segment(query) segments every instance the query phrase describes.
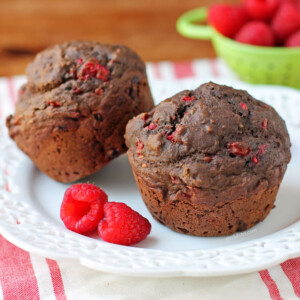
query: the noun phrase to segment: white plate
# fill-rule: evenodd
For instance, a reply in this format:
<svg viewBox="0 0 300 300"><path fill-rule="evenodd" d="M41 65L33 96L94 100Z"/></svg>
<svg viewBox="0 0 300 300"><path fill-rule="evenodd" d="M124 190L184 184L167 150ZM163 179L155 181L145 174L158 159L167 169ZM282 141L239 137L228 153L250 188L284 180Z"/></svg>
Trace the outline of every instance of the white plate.
<svg viewBox="0 0 300 300"><path fill-rule="evenodd" d="M149 219L153 227L149 237L137 245L129 247L110 244L102 241L96 234L89 236L80 235L67 230L59 218L60 205L64 192L69 185L55 182L37 170L28 158L18 150L14 143L9 139L4 125L0 123L0 233L13 243L25 250L55 259L73 259L93 269L132 276L213 276L244 273L262 269L300 255L300 188L299 181L300 157L300 99L299 92L289 88L265 86L254 86L231 82L232 86L244 88L257 97L274 106L287 121L293 145L292 150L292 158L277 198L275 207L265 221L244 232L225 237L210 238L189 236L174 232L155 221L146 209L136 187L126 155L121 156L96 174L83 180L94 182L106 191L111 201L120 201L126 203ZM155 83L154 96L158 99L162 99L186 88L194 88L200 83L190 80L179 80L175 84L166 82ZM9 186L10 192L6 191Z"/></svg>

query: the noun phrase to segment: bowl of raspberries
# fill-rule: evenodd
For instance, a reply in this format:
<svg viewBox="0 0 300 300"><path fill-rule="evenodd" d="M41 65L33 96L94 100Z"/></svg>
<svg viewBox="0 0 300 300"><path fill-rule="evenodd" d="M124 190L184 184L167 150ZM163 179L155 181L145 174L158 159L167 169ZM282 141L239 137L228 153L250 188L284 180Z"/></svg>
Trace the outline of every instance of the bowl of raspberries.
<svg viewBox="0 0 300 300"><path fill-rule="evenodd" d="M230 4L215 4L209 7L202 7L186 12L177 20L177 29L179 33L186 37L198 39L211 40L218 56L224 59L230 68L237 73L242 80L252 83L258 83L284 85L300 88L300 0L243 0L238 4L234 5Z"/></svg>

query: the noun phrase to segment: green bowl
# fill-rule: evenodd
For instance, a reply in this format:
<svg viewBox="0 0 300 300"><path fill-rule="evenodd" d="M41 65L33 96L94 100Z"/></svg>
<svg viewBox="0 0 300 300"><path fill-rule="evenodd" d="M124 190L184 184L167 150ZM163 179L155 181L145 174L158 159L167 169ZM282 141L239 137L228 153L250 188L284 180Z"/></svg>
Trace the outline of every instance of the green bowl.
<svg viewBox="0 0 300 300"><path fill-rule="evenodd" d="M293 87L300 88L300 47L291 48L277 47L263 47L244 44L237 42L222 35L218 32L208 25L199 25L194 23L198 21L205 22L207 18L207 7L202 7L187 12L180 16L176 25L178 32L185 37L196 39L211 40L218 55L225 60L231 69L237 73L242 80L252 83L284 85Z"/></svg>

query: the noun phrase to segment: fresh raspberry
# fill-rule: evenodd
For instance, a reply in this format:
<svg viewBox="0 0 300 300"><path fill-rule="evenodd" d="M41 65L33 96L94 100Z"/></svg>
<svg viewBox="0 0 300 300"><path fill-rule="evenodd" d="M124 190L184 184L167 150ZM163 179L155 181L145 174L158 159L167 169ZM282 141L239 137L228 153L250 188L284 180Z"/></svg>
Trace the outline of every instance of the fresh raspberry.
<svg viewBox="0 0 300 300"><path fill-rule="evenodd" d="M78 233L84 233L89 232L95 229L100 221L103 217L104 213L104 205L107 201L107 195L102 189L92 184L83 183L85 184L77 184L73 185L66 190L61 207L60 216L62 220L67 228Z"/></svg>
<svg viewBox="0 0 300 300"><path fill-rule="evenodd" d="M299 10L300 10L300 0L284 0L284 2L289 3L293 5Z"/></svg>
<svg viewBox="0 0 300 300"><path fill-rule="evenodd" d="M274 46L275 42L274 36L272 31L270 27L265 23L261 21L251 21L244 25L238 32L235 37L235 40L241 43L249 44L253 45L262 46Z"/></svg>
<svg viewBox="0 0 300 300"><path fill-rule="evenodd" d="M243 25L247 22L248 18L247 12L244 7L235 5L212 5L209 10L208 16L208 20L210 24L212 24L214 28L222 34L228 37L232 38Z"/></svg>
<svg viewBox="0 0 300 300"><path fill-rule="evenodd" d="M273 31L275 34L275 36L279 42L283 42L287 37L295 32L300 29L300 12L296 7L296 6L289 3L283 2L283 3L279 8L277 12L273 18L271 23L271 27Z"/></svg>
<svg viewBox="0 0 300 300"><path fill-rule="evenodd" d="M105 241L116 244L125 245L131 245L141 241L145 239L149 234L151 230L151 225L149 221L124 203L109 202L104 205L104 219L100 221L98 228L98 232L101 238Z"/></svg>
<svg viewBox="0 0 300 300"><path fill-rule="evenodd" d="M284 45L286 46L284 47L300 47L300 30L298 30L287 38Z"/></svg>
<svg viewBox="0 0 300 300"><path fill-rule="evenodd" d="M246 9L250 17L257 20L267 20L271 19L279 5L280 1L281 0L244 0L243 2Z"/></svg>

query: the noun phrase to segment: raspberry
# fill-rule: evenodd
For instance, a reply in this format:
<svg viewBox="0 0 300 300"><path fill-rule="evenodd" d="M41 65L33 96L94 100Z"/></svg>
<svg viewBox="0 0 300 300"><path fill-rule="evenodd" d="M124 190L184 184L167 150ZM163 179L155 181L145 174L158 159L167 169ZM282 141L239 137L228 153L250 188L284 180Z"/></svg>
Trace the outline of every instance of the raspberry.
<svg viewBox="0 0 300 300"><path fill-rule="evenodd" d="M98 228L98 232L100 236L104 241L116 244L125 245L131 245L141 241L145 239L149 234L151 230L151 225L149 221L124 203L109 202L104 205L104 219L100 221Z"/></svg>
<svg viewBox="0 0 300 300"><path fill-rule="evenodd" d="M61 207L60 216L62 220L67 228L78 233L84 233L89 232L95 229L100 221L103 217L104 213L104 205L107 201L107 196L103 190L96 186L91 184L83 183L85 184L77 184L73 185L66 190Z"/></svg>
<svg viewBox="0 0 300 300"><path fill-rule="evenodd" d="M136 151L137 155L141 155L143 153L141 153L144 147L144 143L140 140L138 139L136 144L137 148L136 146Z"/></svg>
<svg viewBox="0 0 300 300"><path fill-rule="evenodd" d="M261 20L269 20L274 14L280 2L280 0L244 0L244 5L250 17L254 19Z"/></svg>
<svg viewBox="0 0 300 300"><path fill-rule="evenodd" d="M150 123L148 127L147 125L147 129L152 130L156 129L158 126L157 124L151 123Z"/></svg>
<svg viewBox="0 0 300 300"><path fill-rule="evenodd" d="M241 26L242 26L247 22L248 18L247 12L244 7L240 6L232 5L214 5L210 7L208 17L209 23L213 25L215 29L224 35L230 38L234 36Z"/></svg>
<svg viewBox="0 0 300 300"><path fill-rule="evenodd" d="M266 118L261 122L261 126L265 131L267 129L268 121L268 119Z"/></svg>
<svg viewBox="0 0 300 300"><path fill-rule="evenodd" d="M187 96L183 96L185 97L182 97L182 101L189 102L191 102L195 100L195 96L189 96L191 97Z"/></svg>
<svg viewBox="0 0 300 300"><path fill-rule="evenodd" d="M75 61L77 65L79 65L83 64L83 58L78 58L80 59L76 59Z"/></svg>
<svg viewBox="0 0 300 300"><path fill-rule="evenodd" d="M234 143L229 143L227 144L227 148L229 152L236 156L244 156L248 155L251 151L251 148L245 145L241 142L232 142Z"/></svg>
<svg viewBox="0 0 300 300"><path fill-rule="evenodd" d="M247 103L241 102L240 105L243 110L247 110L248 108L246 104Z"/></svg>
<svg viewBox="0 0 300 300"><path fill-rule="evenodd" d="M74 87L73 90L74 93L77 94L81 94L82 92L82 90L78 87Z"/></svg>
<svg viewBox="0 0 300 300"><path fill-rule="evenodd" d="M285 42L285 47L300 47L300 30L297 31L288 37Z"/></svg>
<svg viewBox="0 0 300 300"><path fill-rule="evenodd" d="M177 126L175 130L175 132L174 130L171 134L169 133L166 134L166 138L172 142L173 143L175 143L175 137L178 133L180 129L182 126L181 124Z"/></svg>
<svg viewBox="0 0 300 300"><path fill-rule="evenodd" d="M95 77L104 81L107 81L109 77L110 73L110 71L104 66L99 63L95 60L96 61L88 61L84 64L82 69L79 71L77 75L78 79L83 80L90 79L88 78Z"/></svg>
<svg viewBox="0 0 300 300"><path fill-rule="evenodd" d="M268 144L264 144L260 145L257 153L260 158L263 154L264 155L265 152L268 146Z"/></svg>
<svg viewBox="0 0 300 300"><path fill-rule="evenodd" d="M283 2L283 3L279 8L277 12L273 18L271 23L271 27L278 41L281 42L290 35L300 29L300 12L295 6L290 3L287 3Z"/></svg>
<svg viewBox="0 0 300 300"><path fill-rule="evenodd" d="M99 88L95 89L94 93L98 95L102 95L104 91L103 90L102 88Z"/></svg>
<svg viewBox="0 0 300 300"><path fill-rule="evenodd" d="M296 7L299 11L300 9L300 0L285 0L286 3L289 3Z"/></svg>
<svg viewBox="0 0 300 300"><path fill-rule="evenodd" d="M258 165L259 161L257 157L255 155L252 159L252 163L256 165L257 163Z"/></svg>
<svg viewBox="0 0 300 300"><path fill-rule="evenodd" d="M51 106L50 105L54 108L60 107L62 105L58 102L53 100L49 100L48 102L47 100L47 106Z"/></svg>
<svg viewBox="0 0 300 300"><path fill-rule="evenodd" d="M260 162L260 158L264 155L268 146L268 144L263 144L259 146L258 149L255 154L252 158L251 163L250 161L250 166L254 166L258 164Z"/></svg>
<svg viewBox="0 0 300 300"><path fill-rule="evenodd" d="M235 40L241 43L249 44L253 45L262 46L274 46L275 42L274 36L271 29L268 25L261 21L251 21L244 25L238 32L235 37Z"/></svg>

